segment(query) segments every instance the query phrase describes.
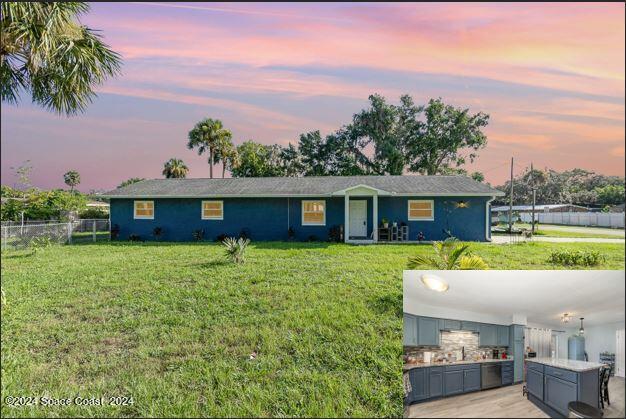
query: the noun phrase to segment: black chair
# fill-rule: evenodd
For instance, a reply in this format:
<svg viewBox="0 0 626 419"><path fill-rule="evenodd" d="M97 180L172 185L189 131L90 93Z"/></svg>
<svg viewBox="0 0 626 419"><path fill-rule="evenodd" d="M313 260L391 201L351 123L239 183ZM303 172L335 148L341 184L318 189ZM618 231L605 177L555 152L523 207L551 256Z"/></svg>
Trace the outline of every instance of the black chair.
<svg viewBox="0 0 626 419"><path fill-rule="evenodd" d="M601 408L604 409L604 401L610 406L609 394L608 385L611 373L610 367L603 367L600 373L599 399Z"/></svg>

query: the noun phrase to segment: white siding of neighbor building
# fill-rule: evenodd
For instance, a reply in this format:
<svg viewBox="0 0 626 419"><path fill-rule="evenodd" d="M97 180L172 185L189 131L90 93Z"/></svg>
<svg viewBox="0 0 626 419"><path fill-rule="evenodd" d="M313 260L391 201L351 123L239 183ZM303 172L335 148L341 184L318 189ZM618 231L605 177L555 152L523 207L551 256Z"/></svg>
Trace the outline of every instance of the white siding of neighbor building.
<svg viewBox="0 0 626 419"><path fill-rule="evenodd" d="M554 224L578 226L591 226L617 228L625 228L625 213L608 213L588 212L584 213L580 212L546 213L540 212L535 214L535 218L542 224ZM519 214L522 221L526 222L530 222L532 214L526 213Z"/></svg>

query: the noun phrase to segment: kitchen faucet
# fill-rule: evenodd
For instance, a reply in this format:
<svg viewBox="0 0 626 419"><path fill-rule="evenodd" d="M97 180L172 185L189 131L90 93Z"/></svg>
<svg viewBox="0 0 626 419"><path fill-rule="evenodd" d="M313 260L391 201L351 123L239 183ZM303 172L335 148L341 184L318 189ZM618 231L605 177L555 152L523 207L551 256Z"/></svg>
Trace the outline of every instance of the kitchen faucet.
<svg viewBox="0 0 626 419"><path fill-rule="evenodd" d="M462 359L464 362L465 358L465 348L463 345L462 350Z"/></svg>

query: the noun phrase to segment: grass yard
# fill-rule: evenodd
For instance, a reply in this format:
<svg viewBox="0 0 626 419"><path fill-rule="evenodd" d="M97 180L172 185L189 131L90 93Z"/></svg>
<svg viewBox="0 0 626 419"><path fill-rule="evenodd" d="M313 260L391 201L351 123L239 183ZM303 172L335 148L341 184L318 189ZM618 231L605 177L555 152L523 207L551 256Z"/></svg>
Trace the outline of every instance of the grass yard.
<svg viewBox="0 0 626 419"><path fill-rule="evenodd" d="M623 230L616 230L616 233L622 232L622 234L609 234L604 232L605 228L581 227L572 226L572 227L583 231L565 231L566 229L561 229L558 227L568 227L566 226L561 226L539 225L534 234L537 236L570 238L606 238L615 239L624 238ZM516 223L515 228L524 228L530 230L532 225L524 223Z"/></svg>
<svg viewBox="0 0 626 419"><path fill-rule="evenodd" d="M431 252L430 245L393 245L361 246L315 243L257 243L250 247L245 265L236 266L224 261L221 247L213 244L105 243L55 246L34 252L25 251L2 253L2 287L8 299L1 316L2 370L2 417L15 416L402 416L402 272L408 257L416 252ZM624 244L528 243L515 245L472 244L472 249L486 260L492 269L553 269L545 261L551 249L595 249L608 258L599 269L624 269ZM132 406L7 407L6 396L45 396L58 397L90 397L133 396Z"/></svg>

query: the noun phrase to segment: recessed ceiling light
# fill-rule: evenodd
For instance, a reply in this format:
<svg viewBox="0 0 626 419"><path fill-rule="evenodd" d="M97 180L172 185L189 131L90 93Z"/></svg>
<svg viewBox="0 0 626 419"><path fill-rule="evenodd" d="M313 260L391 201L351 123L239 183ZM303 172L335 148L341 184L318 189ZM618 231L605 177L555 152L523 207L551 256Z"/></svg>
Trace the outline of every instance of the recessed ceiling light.
<svg viewBox="0 0 626 419"><path fill-rule="evenodd" d="M444 280L437 276L432 274L422 274L421 279L422 283L428 288L434 291L440 292L444 292L448 290L449 286Z"/></svg>

